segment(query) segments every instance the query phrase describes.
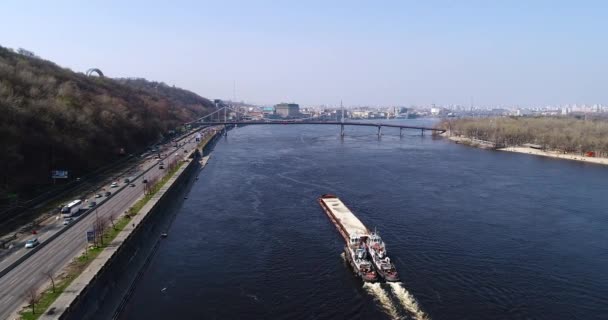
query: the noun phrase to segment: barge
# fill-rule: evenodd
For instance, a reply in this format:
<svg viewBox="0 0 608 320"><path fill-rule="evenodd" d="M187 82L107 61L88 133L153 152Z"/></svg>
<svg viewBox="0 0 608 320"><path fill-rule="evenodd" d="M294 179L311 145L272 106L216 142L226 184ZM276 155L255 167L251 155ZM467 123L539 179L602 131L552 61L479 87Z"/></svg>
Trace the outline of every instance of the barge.
<svg viewBox="0 0 608 320"><path fill-rule="evenodd" d="M394 265L388 256L386 246L380 235L376 231L370 232L367 228L336 195L326 194L317 199L320 205L343 238L345 242L345 257L357 275L367 282L375 282L380 278L390 282L394 282L399 281L399 276Z"/></svg>
<svg viewBox="0 0 608 320"><path fill-rule="evenodd" d="M345 241L344 251L346 260L348 261L356 275L360 277L366 282L374 282L378 280L378 276L372 265L371 258L367 249L367 242L369 235L369 231L363 224L342 202L339 198L333 195L327 194L319 197L318 202L337 229Z"/></svg>

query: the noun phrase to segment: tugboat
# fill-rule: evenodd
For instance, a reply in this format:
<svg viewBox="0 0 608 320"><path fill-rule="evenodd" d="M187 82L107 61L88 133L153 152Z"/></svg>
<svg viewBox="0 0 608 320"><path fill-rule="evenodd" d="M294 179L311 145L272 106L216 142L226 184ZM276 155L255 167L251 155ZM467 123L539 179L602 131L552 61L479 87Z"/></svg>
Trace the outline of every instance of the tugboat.
<svg viewBox="0 0 608 320"><path fill-rule="evenodd" d="M366 282L373 282L377 281L378 277L372 266L367 250L365 242L366 236L352 235L349 242L345 247L345 256L356 274Z"/></svg>
<svg viewBox="0 0 608 320"><path fill-rule="evenodd" d="M367 248L368 250L375 269L382 278L389 282L395 282L399 281L399 277L395 267L388 256L385 244L378 233L375 231L367 238Z"/></svg>

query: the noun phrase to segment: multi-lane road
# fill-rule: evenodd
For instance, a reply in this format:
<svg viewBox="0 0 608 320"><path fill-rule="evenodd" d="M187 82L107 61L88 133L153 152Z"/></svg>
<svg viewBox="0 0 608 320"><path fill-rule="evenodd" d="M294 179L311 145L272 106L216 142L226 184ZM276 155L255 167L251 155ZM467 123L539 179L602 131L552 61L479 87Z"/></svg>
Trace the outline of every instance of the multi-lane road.
<svg viewBox="0 0 608 320"><path fill-rule="evenodd" d="M51 241L47 243L31 256L0 278L0 319L7 319L19 309L25 301L24 293L31 287L42 288L49 279L42 273L49 271L54 273L58 272L86 247L86 231L91 229L97 216L106 218L112 215L118 216L126 211L144 192L143 178L150 179L159 178L165 173L166 169L159 169L158 159L149 159L143 163L139 171L140 172L150 169L142 176L133 181L134 187L128 186L121 189L106 186L106 190L111 190L116 193L93 212L75 220L70 228ZM161 153L169 153L163 161L167 164L176 159L182 159L186 154L183 150L192 151L196 146L195 135L190 135L179 143L183 143L179 149L167 145ZM117 180L120 186L124 185L121 180ZM203 131L212 130L204 127ZM63 222L57 221L58 226ZM41 241L45 240L41 237Z"/></svg>

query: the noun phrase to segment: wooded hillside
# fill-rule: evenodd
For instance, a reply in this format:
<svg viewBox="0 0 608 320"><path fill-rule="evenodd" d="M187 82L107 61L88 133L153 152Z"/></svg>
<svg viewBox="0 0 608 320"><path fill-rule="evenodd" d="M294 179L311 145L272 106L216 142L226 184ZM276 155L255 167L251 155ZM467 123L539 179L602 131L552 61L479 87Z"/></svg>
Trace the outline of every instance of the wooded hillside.
<svg viewBox="0 0 608 320"><path fill-rule="evenodd" d="M438 126L451 131L451 135L458 135L492 142L496 145L505 147L522 145L526 143L537 144L548 150L556 150L571 153L595 152L599 155L606 156L608 152L608 121L601 119L586 120L568 117L502 117L500 118L479 118L447 119L442 121Z"/></svg>
<svg viewBox="0 0 608 320"><path fill-rule="evenodd" d="M0 46L0 198L8 192L28 189L51 182L50 171L56 169L69 170L71 176L75 177L95 168L116 160L121 157L121 149L127 153L133 153L158 140L166 133L184 123L207 113L213 104L208 100L188 91L141 79L115 79L99 77L88 77L81 73L76 73L29 54L20 54Z"/></svg>

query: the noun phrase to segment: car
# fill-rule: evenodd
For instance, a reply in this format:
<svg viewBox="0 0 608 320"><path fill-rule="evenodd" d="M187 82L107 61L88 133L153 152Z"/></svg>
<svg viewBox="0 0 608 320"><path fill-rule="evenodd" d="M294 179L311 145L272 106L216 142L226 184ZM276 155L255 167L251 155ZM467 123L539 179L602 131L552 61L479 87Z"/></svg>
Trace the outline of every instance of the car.
<svg viewBox="0 0 608 320"><path fill-rule="evenodd" d="M131 183L130 186L131 187L135 187L135 184Z"/></svg>
<svg viewBox="0 0 608 320"><path fill-rule="evenodd" d="M159 169L164 169L164 165L159 165Z"/></svg>
<svg viewBox="0 0 608 320"><path fill-rule="evenodd" d="M107 197L111 195L111 192L110 191L106 191L104 195L105 196Z"/></svg>
<svg viewBox="0 0 608 320"><path fill-rule="evenodd" d="M117 188L118 187L118 183L117 182L113 182L110 186L112 188Z"/></svg>
<svg viewBox="0 0 608 320"><path fill-rule="evenodd" d="M97 203L94 201L90 201L88 207L91 208L95 207Z"/></svg>
<svg viewBox="0 0 608 320"><path fill-rule="evenodd" d="M36 247L39 243L38 239L36 238L32 238L34 239L27 240L25 244L25 248L32 248Z"/></svg>
<svg viewBox="0 0 608 320"><path fill-rule="evenodd" d="M98 193L98 194L95 195L95 198L101 198L102 196L102 195Z"/></svg>
<svg viewBox="0 0 608 320"><path fill-rule="evenodd" d="M68 218L64 218L63 221L63 225L69 225L74 219L70 217Z"/></svg>
<svg viewBox="0 0 608 320"><path fill-rule="evenodd" d="M147 179L143 179L143 181L142 181L145 185L146 183L147 185L148 181Z"/></svg>

